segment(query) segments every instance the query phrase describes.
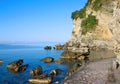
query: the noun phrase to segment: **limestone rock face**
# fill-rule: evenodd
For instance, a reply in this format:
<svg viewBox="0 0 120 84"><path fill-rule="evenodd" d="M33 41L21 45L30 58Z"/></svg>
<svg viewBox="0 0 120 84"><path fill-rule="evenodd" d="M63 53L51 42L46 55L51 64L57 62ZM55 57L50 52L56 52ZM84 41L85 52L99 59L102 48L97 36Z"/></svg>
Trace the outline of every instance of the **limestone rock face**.
<svg viewBox="0 0 120 84"><path fill-rule="evenodd" d="M65 51L61 54L61 58L71 58L69 59L74 58L72 59L78 58L79 54L81 57L81 53L76 53L69 51Z"/></svg>
<svg viewBox="0 0 120 84"><path fill-rule="evenodd" d="M94 15L98 21L98 23L94 29L94 30L91 31L86 33L85 35L82 34L82 30L81 23L83 19L84 21L84 18L80 18L78 17L77 19L73 19L73 29L71 39L69 41L70 44L77 43L77 42L86 43L91 46L99 46L110 47L110 48L114 46L115 45L120 43L120 1L118 0L101 0L102 2L102 7L101 9L97 11L93 10L92 5L93 7L93 2L96 0L91 0L92 1L91 3L87 5L86 10L86 16L87 18L89 14L90 14ZM91 1L89 0L87 0L89 1Z"/></svg>

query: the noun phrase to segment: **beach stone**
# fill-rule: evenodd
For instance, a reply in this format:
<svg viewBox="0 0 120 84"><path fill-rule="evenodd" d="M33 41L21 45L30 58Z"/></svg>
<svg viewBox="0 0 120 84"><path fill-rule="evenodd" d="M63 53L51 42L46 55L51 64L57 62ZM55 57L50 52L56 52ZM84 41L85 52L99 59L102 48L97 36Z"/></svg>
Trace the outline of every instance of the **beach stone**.
<svg viewBox="0 0 120 84"><path fill-rule="evenodd" d="M54 62L54 58L50 57L46 57L46 58L41 59L42 62L49 63Z"/></svg>
<svg viewBox="0 0 120 84"><path fill-rule="evenodd" d="M56 81L55 84L59 84L59 81Z"/></svg>
<svg viewBox="0 0 120 84"><path fill-rule="evenodd" d="M83 59L84 61L85 56L82 55L78 57L78 60L82 61Z"/></svg>
<svg viewBox="0 0 120 84"><path fill-rule="evenodd" d="M67 84L69 83L65 83L63 84Z"/></svg>

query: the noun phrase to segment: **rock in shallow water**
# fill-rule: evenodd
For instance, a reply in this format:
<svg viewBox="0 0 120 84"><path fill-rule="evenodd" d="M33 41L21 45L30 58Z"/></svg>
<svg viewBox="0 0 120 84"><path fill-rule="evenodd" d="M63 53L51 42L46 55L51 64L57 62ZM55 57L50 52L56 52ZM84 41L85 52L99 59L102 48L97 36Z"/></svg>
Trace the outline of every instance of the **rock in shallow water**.
<svg viewBox="0 0 120 84"><path fill-rule="evenodd" d="M29 79L30 84L51 84L52 80L50 77L45 77L47 78L39 79L32 79L34 78Z"/></svg>
<svg viewBox="0 0 120 84"><path fill-rule="evenodd" d="M15 72L17 73L22 72L26 70L28 66L28 64L24 65L22 65L23 63L23 59L19 59L19 60L12 62L7 65L7 69L10 71Z"/></svg>
<svg viewBox="0 0 120 84"><path fill-rule="evenodd" d="M51 50L53 48L50 46L45 46L44 49L47 50Z"/></svg>
<svg viewBox="0 0 120 84"><path fill-rule="evenodd" d="M46 57L46 58L41 59L42 62L49 63L54 62L54 58L50 57Z"/></svg>
<svg viewBox="0 0 120 84"><path fill-rule="evenodd" d="M29 65L27 64L25 65L21 65L23 66L17 67L15 68L15 72L22 72L26 70Z"/></svg>
<svg viewBox="0 0 120 84"><path fill-rule="evenodd" d="M43 67L39 66L37 67L33 70L30 71L30 75L33 76L37 76L41 74L42 74L42 68Z"/></svg>
<svg viewBox="0 0 120 84"><path fill-rule="evenodd" d="M4 63L2 62L4 61L0 59L0 64Z"/></svg>
<svg viewBox="0 0 120 84"><path fill-rule="evenodd" d="M49 78L47 74L40 74L42 75L34 76L32 77L28 80L30 84L51 84L52 80L52 78L50 76Z"/></svg>
<svg viewBox="0 0 120 84"><path fill-rule="evenodd" d="M55 69L50 71L50 75L55 76L63 72L62 71L61 69Z"/></svg>

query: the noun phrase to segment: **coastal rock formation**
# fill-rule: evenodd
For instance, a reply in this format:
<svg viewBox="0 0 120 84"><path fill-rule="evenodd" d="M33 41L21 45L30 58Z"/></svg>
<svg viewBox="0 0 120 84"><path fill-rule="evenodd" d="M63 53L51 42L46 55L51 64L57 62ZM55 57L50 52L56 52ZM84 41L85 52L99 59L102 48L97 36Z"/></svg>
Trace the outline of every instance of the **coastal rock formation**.
<svg viewBox="0 0 120 84"><path fill-rule="evenodd" d="M59 58L64 59L76 59L80 61L86 60L84 59L90 54L86 53L76 52L68 51L64 51L61 55L61 57Z"/></svg>
<svg viewBox="0 0 120 84"><path fill-rule="evenodd" d="M74 59L78 57L79 56L81 56L81 53L76 53L69 51L64 51L61 55L60 59L61 58L73 58Z"/></svg>
<svg viewBox="0 0 120 84"><path fill-rule="evenodd" d="M25 71L27 69L28 65L29 64L23 65L21 64L23 64L23 60L22 59L12 62L7 65L7 69L13 72L19 72L17 73Z"/></svg>
<svg viewBox="0 0 120 84"><path fill-rule="evenodd" d="M51 84L52 80L52 78L47 76L46 74L42 74L38 76L35 76L31 78L28 80L30 83L31 84Z"/></svg>
<svg viewBox="0 0 120 84"><path fill-rule="evenodd" d="M60 69L55 69L50 71L50 75L56 76L57 75L61 73L63 71Z"/></svg>
<svg viewBox="0 0 120 84"><path fill-rule="evenodd" d="M0 60L0 64L4 63L3 62L3 60Z"/></svg>
<svg viewBox="0 0 120 84"><path fill-rule="evenodd" d="M56 59L53 61L57 64L63 64L65 62L61 59Z"/></svg>
<svg viewBox="0 0 120 84"><path fill-rule="evenodd" d="M41 61L46 62L44 63L49 63L54 62L54 58L50 57L46 57L46 58L41 59Z"/></svg>
<svg viewBox="0 0 120 84"><path fill-rule="evenodd" d="M58 50L68 50L68 45L67 44L61 45L62 44L56 44L55 46L57 51Z"/></svg>
<svg viewBox="0 0 120 84"><path fill-rule="evenodd" d="M39 66L34 69L30 71L30 75L33 76L37 76L41 74L42 74L42 68L43 67Z"/></svg>
<svg viewBox="0 0 120 84"><path fill-rule="evenodd" d="M51 50L53 48L50 46L45 46L44 49L47 50Z"/></svg>
<svg viewBox="0 0 120 84"><path fill-rule="evenodd" d="M30 75L31 75L30 79L28 80L30 84L51 84L52 80L53 79L46 74L42 74L42 70L43 71L41 66L37 66L36 68L30 71Z"/></svg>
<svg viewBox="0 0 120 84"><path fill-rule="evenodd" d="M69 45L74 45L78 43L85 43L92 47L95 46L102 48L105 47L109 48L113 48L113 46L119 44L120 42L120 0L88 0L88 1L85 6L80 10L78 10L72 13L73 25L74 23L73 28L71 39L66 43L69 43Z"/></svg>

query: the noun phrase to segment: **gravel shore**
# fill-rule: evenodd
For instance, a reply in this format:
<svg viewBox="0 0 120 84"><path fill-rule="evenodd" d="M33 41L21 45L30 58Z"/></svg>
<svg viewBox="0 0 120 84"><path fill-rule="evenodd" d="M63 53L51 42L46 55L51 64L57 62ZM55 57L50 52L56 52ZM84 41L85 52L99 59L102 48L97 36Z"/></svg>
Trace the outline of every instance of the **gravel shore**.
<svg viewBox="0 0 120 84"><path fill-rule="evenodd" d="M82 70L77 71L77 72L70 77L63 81L62 84L117 84L117 82L112 82L112 83L108 81L108 75L109 71L108 73L109 69L110 65L111 67L112 61L116 58L108 58L110 59L105 59L97 61L91 62L87 64L86 65L84 69Z"/></svg>

